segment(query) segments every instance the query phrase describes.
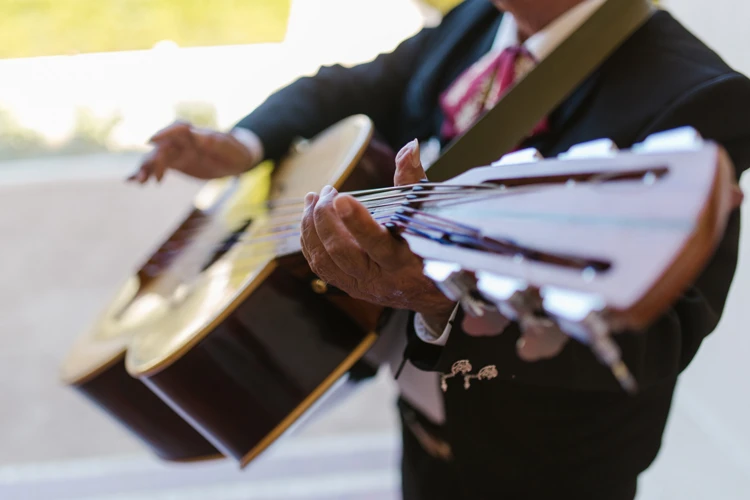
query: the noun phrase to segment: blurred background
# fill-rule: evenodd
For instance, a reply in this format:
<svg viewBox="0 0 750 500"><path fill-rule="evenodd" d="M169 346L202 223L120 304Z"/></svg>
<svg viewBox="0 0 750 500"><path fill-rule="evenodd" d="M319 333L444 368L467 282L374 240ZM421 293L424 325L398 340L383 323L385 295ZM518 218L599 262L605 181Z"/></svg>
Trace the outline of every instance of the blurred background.
<svg viewBox="0 0 750 500"><path fill-rule="evenodd" d="M229 462L175 466L158 462L112 420L58 382L58 366L74 338L88 325L119 284L181 216L200 184L171 175L160 188L127 186L122 179L134 170L150 134L179 117L220 130L231 126L277 88L326 64L364 62L439 19L455 0L0 0L0 267L0 500L117 499L398 499L398 433L394 411L395 390L385 375L368 384L338 407L280 443L242 474ZM642 480L640 499L750 499L750 396L743 381L750 379L750 341L742 314L750 301L750 240L745 232L738 272L723 321L681 380L662 454ZM750 74L750 39L745 24L750 4L733 0L664 0L660 2L739 70Z"/></svg>

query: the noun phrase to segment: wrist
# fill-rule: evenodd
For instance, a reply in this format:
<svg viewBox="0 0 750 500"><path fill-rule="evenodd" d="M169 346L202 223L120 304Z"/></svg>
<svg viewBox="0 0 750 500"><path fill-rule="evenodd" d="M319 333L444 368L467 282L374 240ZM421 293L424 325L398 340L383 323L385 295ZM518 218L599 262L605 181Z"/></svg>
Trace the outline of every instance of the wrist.
<svg viewBox="0 0 750 500"><path fill-rule="evenodd" d="M248 156L248 161L243 171L246 171L258 165L264 158L264 150L263 145L259 137L255 133L248 129L237 127L230 131L230 135L241 145L247 150Z"/></svg>

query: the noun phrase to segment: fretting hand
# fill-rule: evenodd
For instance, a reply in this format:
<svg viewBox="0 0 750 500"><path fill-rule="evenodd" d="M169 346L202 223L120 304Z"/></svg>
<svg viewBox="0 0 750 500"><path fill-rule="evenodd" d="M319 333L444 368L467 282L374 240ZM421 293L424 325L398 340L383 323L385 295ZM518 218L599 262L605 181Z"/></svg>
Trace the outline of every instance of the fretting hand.
<svg viewBox="0 0 750 500"><path fill-rule="evenodd" d="M241 174L258 164L263 158L263 147L257 136L249 130L237 129L227 133L196 127L184 122L177 122L156 133L149 141L155 147L143 160L138 170L128 180L144 184L151 178L161 181L167 170L171 169L199 179L211 179Z"/></svg>
<svg viewBox="0 0 750 500"><path fill-rule="evenodd" d="M416 311L436 324L446 324L455 305L440 292L433 282L424 276L421 259L413 253L405 242L397 239L385 228L375 221L365 207L351 196L339 193L328 185L319 195L310 192L305 199L306 206L303 217L301 241L303 252L312 269L320 278L344 291L352 297L388 307ZM403 185L419 182L425 175L420 163L418 143L414 141L401 150L397 157L394 184Z"/></svg>

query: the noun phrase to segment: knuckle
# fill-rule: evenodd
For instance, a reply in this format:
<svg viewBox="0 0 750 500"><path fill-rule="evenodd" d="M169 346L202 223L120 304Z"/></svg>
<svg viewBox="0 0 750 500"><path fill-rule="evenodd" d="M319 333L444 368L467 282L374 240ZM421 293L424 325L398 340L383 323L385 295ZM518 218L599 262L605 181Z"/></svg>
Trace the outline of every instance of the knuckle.
<svg viewBox="0 0 750 500"><path fill-rule="evenodd" d="M313 215L315 222L321 222L330 215L330 211L331 205L329 202L321 200L316 205L313 211Z"/></svg>
<svg viewBox="0 0 750 500"><path fill-rule="evenodd" d="M337 239L329 239L326 243L326 249L329 254L346 259L350 258L350 250L347 245L343 244Z"/></svg>
<svg viewBox="0 0 750 500"><path fill-rule="evenodd" d="M316 270L325 270L326 265L327 261L325 251L317 248L313 248L308 250L310 263L312 267Z"/></svg>

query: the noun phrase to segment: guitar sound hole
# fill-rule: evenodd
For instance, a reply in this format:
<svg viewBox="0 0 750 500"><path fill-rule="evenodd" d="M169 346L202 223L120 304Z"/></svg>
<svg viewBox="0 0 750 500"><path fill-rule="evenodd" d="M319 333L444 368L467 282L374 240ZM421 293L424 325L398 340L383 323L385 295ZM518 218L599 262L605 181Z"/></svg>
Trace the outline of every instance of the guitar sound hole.
<svg viewBox="0 0 750 500"><path fill-rule="evenodd" d="M238 243L245 232L252 224L252 220L244 221L241 226L234 231L217 247L217 249L200 271L204 271L215 263Z"/></svg>
<svg viewBox="0 0 750 500"><path fill-rule="evenodd" d="M157 250L149 259L137 273L140 281L141 288L148 286L151 281L156 279L166 271L171 264L190 243L196 233L208 220L208 215L196 208L187 218Z"/></svg>

